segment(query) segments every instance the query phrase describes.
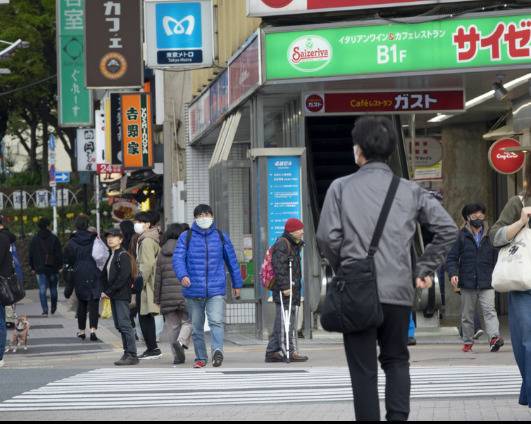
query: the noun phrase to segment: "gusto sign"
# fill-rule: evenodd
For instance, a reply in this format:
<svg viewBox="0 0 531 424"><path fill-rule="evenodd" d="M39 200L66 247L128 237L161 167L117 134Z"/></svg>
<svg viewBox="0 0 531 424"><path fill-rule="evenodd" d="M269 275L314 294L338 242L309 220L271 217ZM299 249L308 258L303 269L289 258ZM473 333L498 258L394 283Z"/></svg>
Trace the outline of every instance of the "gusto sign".
<svg viewBox="0 0 531 424"><path fill-rule="evenodd" d="M523 168L525 161L525 153L521 152L510 152L505 150L508 148L522 147L517 140L509 138L505 138L497 141L492 145L489 151L489 161L494 170L502 174L508 175L517 173Z"/></svg>

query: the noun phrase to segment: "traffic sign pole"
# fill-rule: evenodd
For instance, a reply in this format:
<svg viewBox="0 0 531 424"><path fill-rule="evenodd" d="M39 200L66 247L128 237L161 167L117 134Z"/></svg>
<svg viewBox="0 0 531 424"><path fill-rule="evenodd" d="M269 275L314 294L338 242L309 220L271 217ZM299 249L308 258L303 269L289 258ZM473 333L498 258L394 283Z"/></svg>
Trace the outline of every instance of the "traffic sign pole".
<svg viewBox="0 0 531 424"><path fill-rule="evenodd" d="M50 175L51 197L51 201L53 209L53 231L56 236L58 232L58 228L57 205L57 199L55 166L56 156L56 146L55 137L51 133L49 140L49 159Z"/></svg>

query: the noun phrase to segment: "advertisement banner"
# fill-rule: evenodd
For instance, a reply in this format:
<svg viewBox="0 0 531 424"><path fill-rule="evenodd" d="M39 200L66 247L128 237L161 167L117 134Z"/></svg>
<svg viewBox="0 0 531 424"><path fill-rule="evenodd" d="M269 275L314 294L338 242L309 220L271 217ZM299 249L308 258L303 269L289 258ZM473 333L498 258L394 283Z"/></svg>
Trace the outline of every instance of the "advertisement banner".
<svg viewBox="0 0 531 424"><path fill-rule="evenodd" d="M140 88L143 83L143 68L141 22L141 0L90 0L85 3L86 27L85 33L86 39L86 55L87 87L92 88Z"/></svg>
<svg viewBox="0 0 531 424"><path fill-rule="evenodd" d="M145 37L147 45L147 66L151 68L194 69L206 67L211 67L214 62L214 32L213 9L211 0L180 1L158 0L146 0L145 5Z"/></svg>
<svg viewBox="0 0 531 424"><path fill-rule="evenodd" d="M93 101L91 91L86 88L85 54L84 21L84 6L85 0L56 0L57 26L57 58L58 80L58 98L59 126L64 127L93 126Z"/></svg>
<svg viewBox="0 0 531 424"><path fill-rule="evenodd" d="M142 93L121 94L122 126L123 149L124 157L124 168L128 170L146 168L152 168L154 163L153 154L152 118L151 95Z"/></svg>
<svg viewBox="0 0 531 424"><path fill-rule="evenodd" d="M118 93L110 93L105 100L105 120L106 124L105 128L106 132L106 163L120 165L122 164L123 157L122 152L122 128L121 124L122 120L121 107L121 95Z"/></svg>
<svg viewBox="0 0 531 424"><path fill-rule="evenodd" d="M96 154L96 146L95 133L94 129L78 129L77 132L76 142L77 148L77 163L79 171L87 171L92 172L96 170L97 161Z"/></svg>
<svg viewBox="0 0 531 424"><path fill-rule="evenodd" d="M268 236L269 246L272 246L279 237L283 234L286 221L290 218L302 219L301 158L296 156L288 156L286 157L268 157Z"/></svg>
<svg viewBox="0 0 531 424"><path fill-rule="evenodd" d="M439 90L427 91L421 90L419 91L368 92L347 93L343 92L321 93L310 93L303 96L304 111L308 115L371 113L415 113L456 112L465 110L465 95L464 90Z"/></svg>
<svg viewBox="0 0 531 424"><path fill-rule="evenodd" d="M229 84L228 73L226 70L213 84L210 91L211 93L211 100L210 98L211 106L211 119L212 123L216 122L229 108Z"/></svg>
<svg viewBox="0 0 531 424"><path fill-rule="evenodd" d="M497 17L480 17L433 21L431 22L320 29L290 32L268 33L265 38L266 80L276 80L319 77L323 78L343 76L403 73L426 73L450 70L495 68L510 68L516 65L531 64L531 28L528 15Z"/></svg>
<svg viewBox="0 0 531 424"><path fill-rule="evenodd" d="M230 86L229 84L230 96L229 102L231 108L238 104L244 98L258 86L260 85L260 52L259 39L257 36L233 61L229 63L229 74Z"/></svg>
<svg viewBox="0 0 531 424"><path fill-rule="evenodd" d="M191 141L193 141L200 135L209 127L211 123L210 110L210 91L206 91L206 92L202 94L200 98L190 106L189 111L189 136Z"/></svg>
<svg viewBox="0 0 531 424"><path fill-rule="evenodd" d="M328 12L332 11L355 10L388 7L413 6L426 5L440 3L465 2L474 0L247 0L249 16L259 17L308 13Z"/></svg>

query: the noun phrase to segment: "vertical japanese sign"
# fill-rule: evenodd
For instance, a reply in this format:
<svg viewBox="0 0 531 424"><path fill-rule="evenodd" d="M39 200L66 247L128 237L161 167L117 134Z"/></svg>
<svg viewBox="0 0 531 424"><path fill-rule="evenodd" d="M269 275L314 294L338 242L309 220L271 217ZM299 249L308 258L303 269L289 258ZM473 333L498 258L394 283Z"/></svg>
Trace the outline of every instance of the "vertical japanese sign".
<svg viewBox="0 0 531 424"><path fill-rule="evenodd" d="M125 169L136 169L153 167L153 149L152 124L151 95L143 93L133 93L131 94L122 94L121 99L122 123L123 155L123 164Z"/></svg>
<svg viewBox="0 0 531 424"><path fill-rule="evenodd" d="M141 6L140 0L90 0L85 3L86 23L86 54L87 86L91 88L140 88L143 83L143 76Z"/></svg>
<svg viewBox="0 0 531 424"><path fill-rule="evenodd" d="M117 93L111 93L109 103L108 115L106 119L107 124L109 141L108 156L108 163L116 165L122 164L123 160L122 145L122 125L121 102L121 95Z"/></svg>
<svg viewBox="0 0 531 424"><path fill-rule="evenodd" d="M93 122L93 103L91 91L86 88L85 60L84 18L84 6L85 0L56 0L57 26L57 50L59 123L61 127L68 127L91 126Z"/></svg>
<svg viewBox="0 0 531 424"><path fill-rule="evenodd" d="M286 221L290 218L295 218L302 219L302 214L301 161L300 157L274 157L268 158L268 237L269 245L272 246L276 240L284 231Z"/></svg>
<svg viewBox="0 0 531 424"><path fill-rule="evenodd" d="M79 171L86 171L93 172L96 170L97 160L96 146L95 129L78 129L76 138L77 148L77 162Z"/></svg>

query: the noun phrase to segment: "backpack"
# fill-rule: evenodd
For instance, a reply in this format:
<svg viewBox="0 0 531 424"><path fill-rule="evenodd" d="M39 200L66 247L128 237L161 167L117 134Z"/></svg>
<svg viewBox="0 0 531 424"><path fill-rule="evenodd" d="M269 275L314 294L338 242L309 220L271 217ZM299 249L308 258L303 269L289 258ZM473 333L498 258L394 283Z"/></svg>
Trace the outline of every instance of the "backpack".
<svg viewBox="0 0 531 424"><path fill-rule="evenodd" d="M268 291L273 290L276 284L276 276L274 270L272 261L275 245L274 245L267 250L263 263L261 267L260 275L260 279L262 287ZM290 252L292 252L292 249L290 243L285 237L280 238L285 241L287 245Z"/></svg>

